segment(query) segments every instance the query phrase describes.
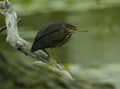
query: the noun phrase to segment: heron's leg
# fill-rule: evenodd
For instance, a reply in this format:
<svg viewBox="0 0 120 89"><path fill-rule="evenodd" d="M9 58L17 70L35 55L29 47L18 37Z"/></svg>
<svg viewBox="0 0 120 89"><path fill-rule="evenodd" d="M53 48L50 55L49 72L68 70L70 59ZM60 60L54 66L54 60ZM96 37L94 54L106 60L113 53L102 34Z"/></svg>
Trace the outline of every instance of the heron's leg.
<svg viewBox="0 0 120 89"><path fill-rule="evenodd" d="M48 55L47 59L51 58L50 57L50 54L44 49L42 50Z"/></svg>
<svg viewBox="0 0 120 89"><path fill-rule="evenodd" d="M60 64L60 59L56 54L54 48L50 48L50 51L51 53L55 58L58 64Z"/></svg>

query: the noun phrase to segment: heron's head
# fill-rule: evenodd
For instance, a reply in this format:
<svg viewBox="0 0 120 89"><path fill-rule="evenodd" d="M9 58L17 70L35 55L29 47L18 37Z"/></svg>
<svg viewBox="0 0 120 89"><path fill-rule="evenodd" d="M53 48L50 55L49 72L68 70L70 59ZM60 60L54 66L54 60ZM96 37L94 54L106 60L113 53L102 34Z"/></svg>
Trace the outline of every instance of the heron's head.
<svg viewBox="0 0 120 89"><path fill-rule="evenodd" d="M75 26L68 24L65 23L65 27L69 30L67 31L71 33L76 32L87 32L89 31L77 29Z"/></svg>

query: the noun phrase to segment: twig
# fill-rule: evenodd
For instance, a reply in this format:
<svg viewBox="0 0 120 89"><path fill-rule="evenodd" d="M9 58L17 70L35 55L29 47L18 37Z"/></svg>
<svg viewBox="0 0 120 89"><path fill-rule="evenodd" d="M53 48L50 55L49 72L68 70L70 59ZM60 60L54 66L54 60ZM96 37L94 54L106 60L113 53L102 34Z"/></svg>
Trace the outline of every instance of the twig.
<svg viewBox="0 0 120 89"><path fill-rule="evenodd" d="M4 26L0 28L0 33L7 28L5 27L7 26Z"/></svg>

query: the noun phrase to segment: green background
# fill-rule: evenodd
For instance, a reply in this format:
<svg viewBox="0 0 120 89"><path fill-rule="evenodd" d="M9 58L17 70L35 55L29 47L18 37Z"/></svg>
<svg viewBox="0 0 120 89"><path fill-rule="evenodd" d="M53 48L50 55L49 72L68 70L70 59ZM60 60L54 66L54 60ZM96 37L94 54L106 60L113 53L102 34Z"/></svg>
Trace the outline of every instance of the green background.
<svg viewBox="0 0 120 89"><path fill-rule="evenodd" d="M34 39L35 34L37 33L41 26L45 25L47 23L55 21L60 21L64 22L69 23L79 28L84 30L88 30L88 32L84 33L74 33L72 36L70 41L63 46L59 48L55 48L58 55L61 59L61 62L67 66L68 64L68 68L75 76L80 77L84 77L91 80L96 81L98 78L100 82L111 82L115 84L116 88L120 89L119 88L119 83L120 77L119 79L120 69L119 71L120 65L119 67L120 61L120 29L120 0L11 0L13 7L18 13L18 18L19 16L22 20L18 26L19 26L19 30L20 36L32 43ZM12 47L5 41L6 37L6 31L5 31L0 34L0 52L4 54L5 57L11 60L19 60L23 61L28 64L31 65L35 60L17 51ZM0 26L4 26L4 17L0 16Z"/></svg>

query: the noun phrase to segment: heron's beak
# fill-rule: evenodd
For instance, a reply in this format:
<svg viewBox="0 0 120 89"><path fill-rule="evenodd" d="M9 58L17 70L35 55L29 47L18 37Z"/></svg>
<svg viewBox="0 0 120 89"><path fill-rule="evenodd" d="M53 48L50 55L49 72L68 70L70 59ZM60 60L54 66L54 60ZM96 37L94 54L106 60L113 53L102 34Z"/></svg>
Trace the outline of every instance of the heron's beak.
<svg viewBox="0 0 120 89"><path fill-rule="evenodd" d="M69 30L70 33L79 32L89 32L86 30L82 30L78 29L76 30Z"/></svg>
<svg viewBox="0 0 120 89"><path fill-rule="evenodd" d="M85 30L78 29L73 32L87 32L89 31Z"/></svg>

